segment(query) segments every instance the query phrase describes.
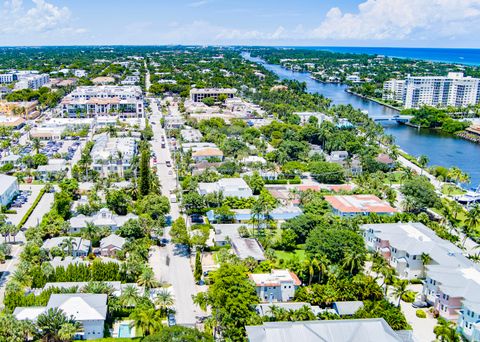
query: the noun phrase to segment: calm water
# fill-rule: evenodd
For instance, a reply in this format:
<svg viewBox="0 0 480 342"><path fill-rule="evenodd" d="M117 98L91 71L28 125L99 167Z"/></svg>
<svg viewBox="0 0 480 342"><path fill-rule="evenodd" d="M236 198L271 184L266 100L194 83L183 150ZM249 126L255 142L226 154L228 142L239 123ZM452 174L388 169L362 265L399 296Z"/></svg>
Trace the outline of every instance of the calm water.
<svg viewBox="0 0 480 342"><path fill-rule="evenodd" d="M458 138L435 133L427 130L419 130L403 125L391 124L385 126L386 133L393 135L398 146L410 154L415 156L424 155L428 156L431 165L439 165L447 167L457 166L470 175L473 187L480 184L480 145ZM254 62L260 63L267 69L277 74L280 78L285 79L297 80L306 83L308 91L312 93L319 93L332 100L334 104L338 104L351 105L362 110L367 110L370 116L388 115L399 114L396 111L372 101L360 98L345 91L346 87L345 85L327 83L322 83L312 79L308 73L298 72L293 72L283 68L278 65L269 64L258 58L253 58L244 53L244 57Z"/></svg>
<svg viewBox="0 0 480 342"><path fill-rule="evenodd" d="M416 59L431 61L463 64L472 65L480 65L480 49L461 49L439 48L409 48L387 47L307 47L304 49L329 51L343 53L368 54L375 54L401 58Z"/></svg>

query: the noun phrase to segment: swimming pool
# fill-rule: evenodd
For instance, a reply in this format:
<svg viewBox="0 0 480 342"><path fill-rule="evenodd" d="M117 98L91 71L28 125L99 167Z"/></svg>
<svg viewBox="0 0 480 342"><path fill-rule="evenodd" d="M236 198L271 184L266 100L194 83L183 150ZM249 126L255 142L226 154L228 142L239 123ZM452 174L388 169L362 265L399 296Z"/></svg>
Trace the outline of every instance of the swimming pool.
<svg viewBox="0 0 480 342"><path fill-rule="evenodd" d="M119 327L118 333L118 337L135 337L133 336L132 335L132 329L130 325L128 324L120 324Z"/></svg>

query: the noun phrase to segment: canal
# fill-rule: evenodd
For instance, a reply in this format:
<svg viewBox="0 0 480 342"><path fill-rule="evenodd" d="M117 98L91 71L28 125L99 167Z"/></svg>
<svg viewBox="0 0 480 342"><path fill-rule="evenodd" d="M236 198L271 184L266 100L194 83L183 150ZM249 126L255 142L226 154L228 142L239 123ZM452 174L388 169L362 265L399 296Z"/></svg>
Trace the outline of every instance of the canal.
<svg viewBox="0 0 480 342"><path fill-rule="evenodd" d="M419 130L404 125L394 124L384 124L385 133L394 135L396 144L403 150L414 156L427 155L430 161L429 165L440 165L448 168L454 166L458 167L470 175L472 188L480 185L480 144L476 144L463 139L452 136L434 132L430 130ZM383 115L391 115L398 114L398 112L376 102L368 100L346 92L347 85L320 82L311 78L309 73L291 71L274 64L269 64L259 58L252 57L246 53L242 53L245 59L261 64L270 71L275 73L282 79L295 80L306 83L308 92L318 93L332 100L333 104L351 105L356 108L367 111L371 117Z"/></svg>

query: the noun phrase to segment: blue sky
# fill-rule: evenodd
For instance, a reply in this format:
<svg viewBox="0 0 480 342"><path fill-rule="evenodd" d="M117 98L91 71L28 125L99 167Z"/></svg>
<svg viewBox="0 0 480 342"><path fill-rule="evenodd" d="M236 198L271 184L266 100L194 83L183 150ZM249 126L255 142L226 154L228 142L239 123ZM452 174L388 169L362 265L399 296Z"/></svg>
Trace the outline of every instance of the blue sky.
<svg viewBox="0 0 480 342"><path fill-rule="evenodd" d="M177 44L277 45L382 46L445 47L465 47L480 48L480 0L298 0L294 1L272 0L156 0L95 0L0 0L0 45L28 45Z"/></svg>

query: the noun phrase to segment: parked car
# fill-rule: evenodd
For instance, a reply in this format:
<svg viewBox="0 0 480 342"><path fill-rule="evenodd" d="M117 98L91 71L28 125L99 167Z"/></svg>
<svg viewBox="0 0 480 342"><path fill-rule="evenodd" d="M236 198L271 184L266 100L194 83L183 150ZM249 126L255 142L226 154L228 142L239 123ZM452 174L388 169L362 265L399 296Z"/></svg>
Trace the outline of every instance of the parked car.
<svg viewBox="0 0 480 342"><path fill-rule="evenodd" d="M174 314L173 315L172 313L168 315L168 326L175 326L176 324L176 320Z"/></svg>
<svg viewBox="0 0 480 342"><path fill-rule="evenodd" d="M425 301L415 301L412 303L412 307L417 308L425 308L431 306Z"/></svg>

